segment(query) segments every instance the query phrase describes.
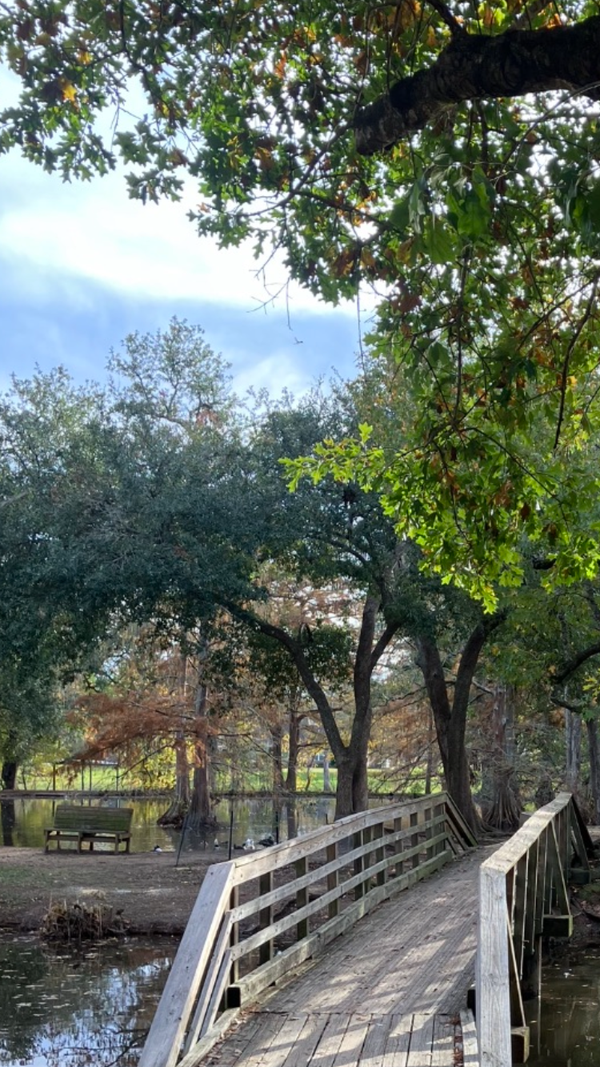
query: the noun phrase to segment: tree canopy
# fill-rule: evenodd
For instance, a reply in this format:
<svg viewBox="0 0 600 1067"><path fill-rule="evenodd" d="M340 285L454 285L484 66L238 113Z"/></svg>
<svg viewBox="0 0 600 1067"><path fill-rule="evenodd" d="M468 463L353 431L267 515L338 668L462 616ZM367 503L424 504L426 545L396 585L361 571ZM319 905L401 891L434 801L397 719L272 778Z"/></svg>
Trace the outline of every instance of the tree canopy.
<svg viewBox="0 0 600 1067"><path fill-rule="evenodd" d="M312 471L351 475L380 492L399 530L421 544L426 565L465 586L493 608L495 582L518 584L523 577L522 537L539 542L553 580L571 581L594 574L599 559L597 518L589 519L599 478L586 459L586 448L596 429L600 199L598 104L600 20L593 3L488 0L476 5L431 0L351 1L342 7L329 0L182 2L175 0L9 0L0 6L0 56L20 82L20 97L0 113L0 151L18 146L28 158L66 177L90 178L125 162L131 196L145 200L186 197L195 184L191 216L201 234L214 234L224 246L249 240L266 260L273 246L282 251L291 275L327 301L355 298L366 286L374 290L377 306L370 342L373 355L389 367L388 396L400 432L381 441L366 426L361 439L325 449Z"/></svg>

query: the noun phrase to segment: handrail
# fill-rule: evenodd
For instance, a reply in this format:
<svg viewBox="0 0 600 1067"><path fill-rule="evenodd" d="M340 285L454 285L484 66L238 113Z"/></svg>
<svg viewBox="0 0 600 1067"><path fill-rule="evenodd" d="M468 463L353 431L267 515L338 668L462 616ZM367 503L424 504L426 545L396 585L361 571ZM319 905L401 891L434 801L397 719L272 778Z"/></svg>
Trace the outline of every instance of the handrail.
<svg viewBox="0 0 600 1067"><path fill-rule="evenodd" d="M566 884L570 874L572 855L576 856L580 866L589 869L592 842L572 795L562 792L552 802L535 812L513 836L481 865L480 871L476 1009L480 1059L481 1067L511 1067L513 1062L525 1062L528 1053L529 1033L523 1010L522 984L529 982L536 992L539 982L540 942L542 936L569 936L573 929Z"/></svg>
<svg viewBox="0 0 600 1067"><path fill-rule="evenodd" d="M447 794L442 793L359 813L282 844L212 866L205 876L141 1055L140 1067L193 1067L216 1041L243 1005L256 997L258 993L316 954L380 902L437 870L454 856L477 843Z"/></svg>

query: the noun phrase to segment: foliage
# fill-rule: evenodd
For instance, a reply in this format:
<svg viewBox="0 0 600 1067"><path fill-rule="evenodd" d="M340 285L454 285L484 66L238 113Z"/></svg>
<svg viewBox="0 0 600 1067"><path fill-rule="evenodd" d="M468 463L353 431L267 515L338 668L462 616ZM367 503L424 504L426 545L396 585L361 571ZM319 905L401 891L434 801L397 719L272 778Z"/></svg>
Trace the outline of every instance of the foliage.
<svg viewBox="0 0 600 1067"><path fill-rule="evenodd" d="M4 4L0 16L0 54L20 83L21 97L0 114L0 150L17 146L30 159L69 178L103 174L122 160L129 169L129 193L143 201L186 196L192 181L198 187L191 215L201 234L214 234L224 246L251 240L259 257L281 248L291 275L327 301L354 298L363 287L373 288L378 307L371 339L373 354L399 376L388 400L401 424L399 438L380 441L365 424L360 436L324 446L310 469L318 478L326 471L380 492L399 531L423 547L424 565L495 606L495 583L517 586L523 577L522 538L533 539L552 560L551 580L566 583L592 576L598 563L597 471L588 464L585 451L597 432L598 261L600 223L596 92L599 21L589 0L548 5L488 0L476 7L430 0L394 0L382 5L353 0L341 7L330 0L194 3L81 0L20 0Z"/></svg>

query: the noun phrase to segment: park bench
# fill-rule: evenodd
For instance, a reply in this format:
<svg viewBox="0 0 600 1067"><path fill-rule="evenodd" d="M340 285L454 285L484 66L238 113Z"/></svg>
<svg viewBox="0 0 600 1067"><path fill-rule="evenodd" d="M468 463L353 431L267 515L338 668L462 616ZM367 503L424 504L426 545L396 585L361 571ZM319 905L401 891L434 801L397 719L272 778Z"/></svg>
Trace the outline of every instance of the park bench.
<svg viewBox="0 0 600 1067"><path fill-rule="evenodd" d="M50 843L55 840L57 850L61 850L61 840L76 841L78 852L82 852L84 843L88 843L89 851L93 851L95 842L108 842L114 844L114 853L119 852L121 843L125 844L125 851L130 852L130 829L133 810L129 808L99 807L86 807L78 805L61 804L56 807L53 827L45 829L45 852L49 852Z"/></svg>

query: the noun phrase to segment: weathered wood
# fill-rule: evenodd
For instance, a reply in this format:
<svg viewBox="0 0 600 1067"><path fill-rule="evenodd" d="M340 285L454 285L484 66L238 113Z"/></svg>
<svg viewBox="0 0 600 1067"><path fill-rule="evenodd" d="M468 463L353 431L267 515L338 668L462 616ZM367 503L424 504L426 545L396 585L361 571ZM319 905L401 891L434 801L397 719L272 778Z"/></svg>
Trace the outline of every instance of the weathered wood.
<svg viewBox="0 0 600 1067"><path fill-rule="evenodd" d="M303 906L298 908L291 914L274 921L267 927L238 942L232 950L232 960L238 960L266 942L275 938L294 926L299 927L301 923L319 912L335 899L348 893L364 883L365 874L361 869L358 873ZM449 859L449 853L441 853L402 876L389 881L390 887L400 888L396 883L406 886L412 884L421 877L425 877ZM376 865L369 871L369 875L376 875L381 868L390 863L387 859ZM369 895L376 893L385 886L371 888ZM308 930L301 936L308 937ZM304 899L305 888L300 899ZM420 845L415 848L418 854ZM383 899L380 893L377 899ZM296 883L291 883L293 889ZM301 896L297 893L297 900Z"/></svg>
<svg viewBox="0 0 600 1067"><path fill-rule="evenodd" d="M179 1062L177 1067L196 1067L208 1054L215 1045L220 1041L222 1037L232 1026L239 1016L239 1009L232 1009L224 1012L213 1025L210 1031L205 1037L201 1038Z"/></svg>
<svg viewBox="0 0 600 1067"><path fill-rule="evenodd" d="M495 856L483 864L480 870L479 897L480 924L476 992L478 1033L482 1067L512 1067L512 1058L510 1032L511 1011L509 985L509 966L505 882L506 873L502 864L496 865Z"/></svg>
<svg viewBox="0 0 600 1067"><path fill-rule="evenodd" d="M235 907L234 918L236 923L248 918L257 913L264 907L277 905L294 896L299 890L316 884L317 879L321 881L325 878L337 873L338 877L333 883L341 885L341 892L346 893L349 879L339 882L339 871L350 866L354 861L373 849L370 843L362 844L342 854L337 854L337 842L328 847L334 850L333 858L327 855L327 862L301 876L297 875L284 884L268 893L263 894ZM442 818L433 822L435 832L434 845L443 851L448 838L444 828L444 820ZM370 877L387 868L397 866L394 855L390 854L373 865L368 872ZM420 844L416 844L414 851L410 849L402 853L408 860L420 851ZM399 840L404 840L411 834L410 830L398 831ZM388 838L388 843L394 843L397 836L395 832Z"/></svg>
<svg viewBox="0 0 600 1067"><path fill-rule="evenodd" d="M466 848L476 847L478 842L470 827L466 822L449 795L443 793L445 813L450 826L453 830L462 846L463 850Z"/></svg>
<svg viewBox="0 0 600 1067"><path fill-rule="evenodd" d="M234 871L234 863L227 862L209 868L187 925L139 1061L139 1067L174 1067L207 966L212 955L214 945L229 899Z"/></svg>
<svg viewBox="0 0 600 1067"><path fill-rule="evenodd" d="M433 1032L434 1016L421 1013L413 1015L411 1040L405 1067L429 1067L433 1041Z"/></svg>
<svg viewBox="0 0 600 1067"><path fill-rule="evenodd" d="M462 1035L463 1053L463 1061L464 1067L480 1067L479 1049L478 1044L477 1031L474 1017L472 1011L460 1011L460 1018Z"/></svg>
<svg viewBox="0 0 600 1067"><path fill-rule="evenodd" d="M94 807L79 805L59 804L55 810L53 826L45 829L45 844L44 849L47 853L53 841L56 845L56 850L61 851L61 840L76 842L78 852L83 852L83 844L87 843L89 851L93 851L95 842L112 843L115 854L120 852L120 845L124 844L126 853L130 851L131 825L133 809L127 808Z"/></svg>
<svg viewBox="0 0 600 1067"><path fill-rule="evenodd" d="M309 915L313 913L316 909L314 904L322 904L320 900L310 905L307 886L304 885L300 888L296 888L296 910L295 914L296 938L299 941L307 937L309 933ZM308 857L303 857L295 863L296 880L307 876L308 870Z"/></svg>
<svg viewBox="0 0 600 1067"><path fill-rule="evenodd" d="M387 806L348 816L332 824L310 832L302 837L293 839L257 853L248 853L233 860L235 867L234 884L238 884L269 870L275 871L294 862L304 855L311 855L333 843L347 839L360 830L383 822L390 822L401 812L418 812L430 802L426 797ZM446 799L447 794L439 794Z"/></svg>
<svg viewBox="0 0 600 1067"><path fill-rule="evenodd" d="M431 1067L454 1067L455 1061L454 1050L455 1052L455 1044L454 1025L447 1017L435 1016L431 1054Z"/></svg>
<svg viewBox="0 0 600 1067"><path fill-rule="evenodd" d="M333 895L328 906L328 918L331 919L336 917L339 913L339 898L335 892L339 884L338 847L336 842L327 847L326 854L328 871L326 878L327 891ZM321 872L323 876L323 869Z"/></svg>
<svg viewBox="0 0 600 1067"><path fill-rule="evenodd" d="M381 1067L406 1067L407 1060L411 1039L413 1018L412 1014L405 1016L394 1016L388 1035L384 1055L381 1062Z"/></svg>
<svg viewBox="0 0 600 1067"><path fill-rule="evenodd" d="M529 1037L524 1015L521 988L522 980L529 988L537 986L536 972L539 967L539 944L541 936L571 936L572 924L565 874L570 869L572 840L578 850L586 852L578 810L571 795L564 793L531 816L520 830L483 864L480 873L480 910L477 999L479 1042L482 1067L510 1067L513 1058L522 1062L527 1058ZM504 908L507 919L505 929L499 921Z"/></svg>
<svg viewBox="0 0 600 1067"><path fill-rule="evenodd" d="M259 897L262 902L262 906L259 912L259 924L262 929L270 931L273 924L273 908L271 903L265 903L265 897L271 893L273 888L273 872L269 871L262 875L259 880ZM260 944L259 951L259 963L263 964L269 961L273 956L273 941L271 936Z"/></svg>
<svg viewBox="0 0 600 1067"><path fill-rule="evenodd" d="M173 1067L186 1032L185 1056L190 1057L199 1034L201 1039L212 1022L224 992L228 1008L244 1003L317 952L383 901L441 868L452 857L445 794L439 794L434 801L426 798L364 812L294 840L258 853L240 857L217 867L228 867L220 894L201 907L219 914L219 921L207 930L207 917L189 937L207 941L192 967L194 989L183 997L185 980L180 977L178 986L172 974L184 974L177 957L154 1023L162 1023L159 1042L151 1030L139 1067ZM295 926L298 941L273 958L273 942ZM240 904L237 894L243 882L258 881L258 896ZM180 1016L174 1021L175 1008L165 1008L165 996L173 998L174 992L182 998ZM244 936L239 923L258 914L258 928ZM273 886L274 873L293 867L294 872L283 885ZM296 904L293 912L274 917L275 906L286 902ZM190 1019L204 973L207 984L190 1025ZM253 971L239 979L239 961L249 959ZM214 944L223 915L227 924ZM354 891L357 898L352 905L343 899ZM309 920L314 919L317 928L309 931Z"/></svg>
<svg viewBox="0 0 600 1067"><path fill-rule="evenodd" d="M205 1029L204 1024L215 985L221 968L224 955L229 944L232 925L231 914L225 916L215 947L206 977L204 981L195 1011L191 1026L187 1035L183 1051L185 1056L197 1039L200 1033Z"/></svg>

